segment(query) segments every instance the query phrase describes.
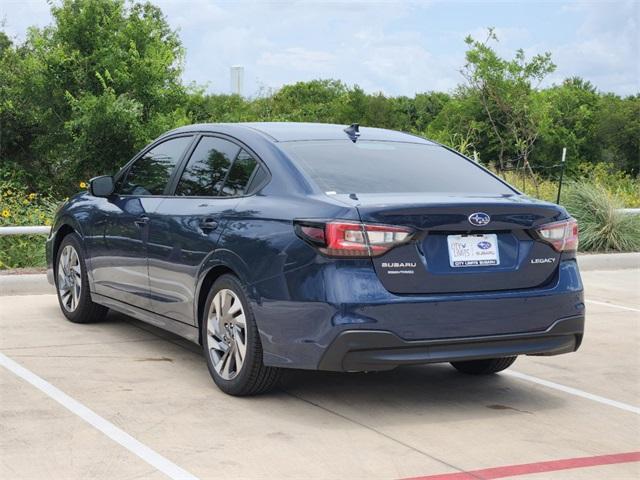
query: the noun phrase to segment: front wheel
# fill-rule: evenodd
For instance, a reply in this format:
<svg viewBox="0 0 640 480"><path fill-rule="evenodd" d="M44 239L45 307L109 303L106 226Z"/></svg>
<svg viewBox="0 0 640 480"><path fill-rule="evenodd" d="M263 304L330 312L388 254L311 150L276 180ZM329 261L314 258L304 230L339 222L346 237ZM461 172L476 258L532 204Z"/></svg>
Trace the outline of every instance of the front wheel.
<svg viewBox="0 0 640 480"><path fill-rule="evenodd" d="M490 359L467 361L451 362L451 365L459 371L467 374L482 375L497 373L511 366L515 361L517 357L513 356L514 357L509 357Z"/></svg>
<svg viewBox="0 0 640 480"><path fill-rule="evenodd" d="M55 281L58 299L63 314L71 321L75 323L89 323L101 320L109 310L105 307L94 303L91 299L85 261L82 255L80 239L74 232L64 237L58 249L55 266Z"/></svg>
<svg viewBox="0 0 640 480"><path fill-rule="evenodd" d="M205 305L202 336L204 353L211 376L218 387L227 394L238 396L253 395L266 392L274 387L279 380L281 369L268 367L263 364L262 348L258 330L243 286L235 275L225 274L215 281L209 294Z"/></svg>

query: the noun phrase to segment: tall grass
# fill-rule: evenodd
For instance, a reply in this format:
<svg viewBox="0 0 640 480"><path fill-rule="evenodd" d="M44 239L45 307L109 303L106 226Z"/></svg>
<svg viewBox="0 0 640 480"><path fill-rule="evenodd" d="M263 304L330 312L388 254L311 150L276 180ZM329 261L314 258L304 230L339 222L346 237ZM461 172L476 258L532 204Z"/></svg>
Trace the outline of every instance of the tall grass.
<svg viewBox="0 0 640 480"><path fill-rule="evenodd" d="M621 252L640 251L640 216L622 213L618 210L622 207L622 202L603 187L595 184L583 183L573 183L568 186L566 195L563 203L571 215L578 220L580 231L580 243L578 248L582 251L601 252L616 251Z"/></svg>

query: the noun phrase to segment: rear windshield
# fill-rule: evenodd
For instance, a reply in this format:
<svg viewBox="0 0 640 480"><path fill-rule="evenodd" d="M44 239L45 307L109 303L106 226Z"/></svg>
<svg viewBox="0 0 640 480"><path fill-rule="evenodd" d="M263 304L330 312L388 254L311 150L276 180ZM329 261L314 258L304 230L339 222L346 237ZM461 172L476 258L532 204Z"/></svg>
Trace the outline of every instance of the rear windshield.
<svg viewBox="0 0 640 480"><path fill-rule="evenodd" d="M410 143L370 141L360 140L354 143L347 139L334 141L303 141L278 143L280 147L289 154L299 167L313 179L324 192L341 194L358 193L441 192L468 193L513 194L514 190L481 169L472 162L440 146Z"/></svg>

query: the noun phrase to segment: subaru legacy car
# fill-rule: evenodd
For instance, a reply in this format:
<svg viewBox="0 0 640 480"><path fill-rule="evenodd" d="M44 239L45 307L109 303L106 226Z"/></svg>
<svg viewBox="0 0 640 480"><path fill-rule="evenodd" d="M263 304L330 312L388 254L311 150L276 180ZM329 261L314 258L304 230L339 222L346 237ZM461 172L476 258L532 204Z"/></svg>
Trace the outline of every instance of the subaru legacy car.
<svg viewBox="0 0 640 480"><path fill-rule="evenodd" d="M511 366L518 355L554 355L577 351L583 337L584 317L583 288L576 260L579 227L561 206L527 197L473 161L447 147L417 136L384 129L309 123L194 124L168 132L143 149L115 175L92 178L88 191L75 195L60 208L47 243L48 279L55 285L63 314L74 323L98 322L111 309L175 333L201 345L213 380L222 391L234 395L257 394L273 388L284 368L352 372L388 370L399 366L446 362L465 374L491 374Z"/></svg>

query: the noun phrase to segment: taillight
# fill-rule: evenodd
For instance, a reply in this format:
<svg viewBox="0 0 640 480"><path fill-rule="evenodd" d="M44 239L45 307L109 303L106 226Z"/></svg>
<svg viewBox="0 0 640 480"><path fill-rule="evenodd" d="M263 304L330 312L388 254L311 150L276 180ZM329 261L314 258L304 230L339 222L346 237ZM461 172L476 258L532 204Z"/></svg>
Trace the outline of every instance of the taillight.
<svg viewBox="0 0 640 480"><path fill-rule="evenodd" d="M577 221L573 218L543 225L537 228L537 231L541 239L552 245L555 250L559 252L566 251L573 251L577 250L578 244L578 226Z"/></svg>
<svg viewBox="0 0 640 480"><path fill-rule="evenodd" d="M295 221L295 230L299 237L318 248L324 255L335 257L361 257L378 256L383 254L392 248L408 241L413 233L412 229L404 227L341 221L318 222L312 221Z"/></svg>

